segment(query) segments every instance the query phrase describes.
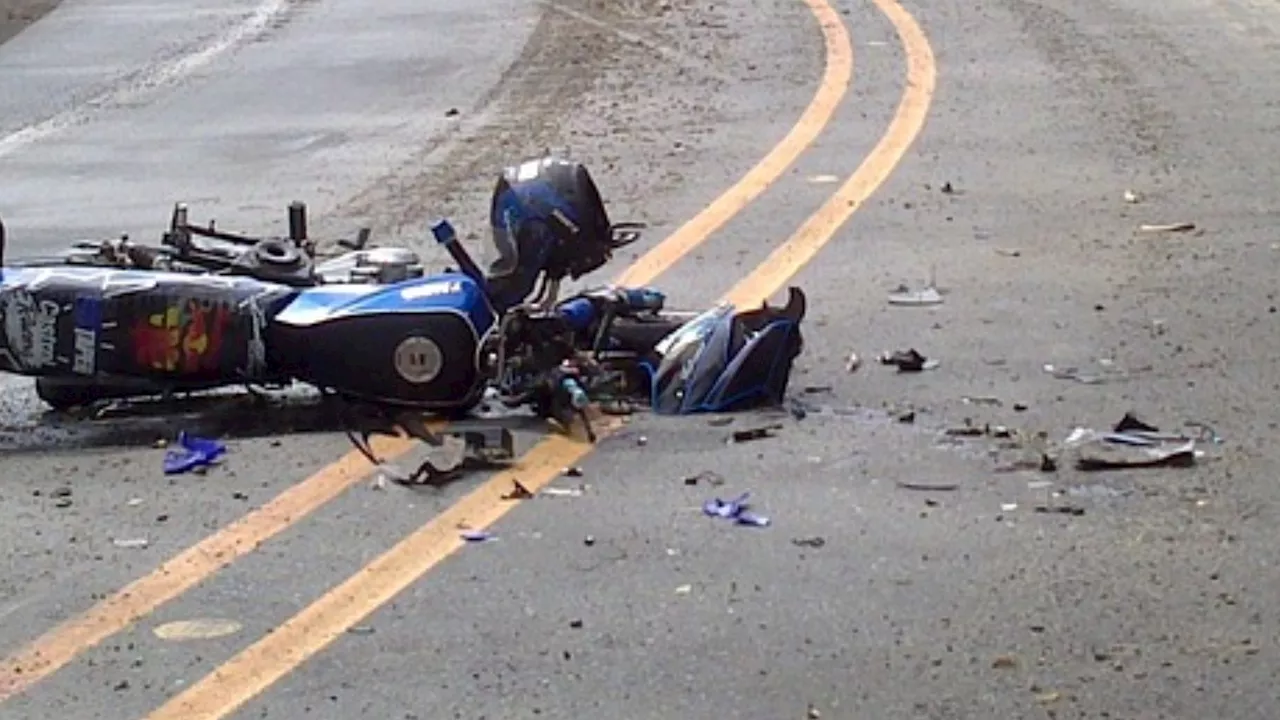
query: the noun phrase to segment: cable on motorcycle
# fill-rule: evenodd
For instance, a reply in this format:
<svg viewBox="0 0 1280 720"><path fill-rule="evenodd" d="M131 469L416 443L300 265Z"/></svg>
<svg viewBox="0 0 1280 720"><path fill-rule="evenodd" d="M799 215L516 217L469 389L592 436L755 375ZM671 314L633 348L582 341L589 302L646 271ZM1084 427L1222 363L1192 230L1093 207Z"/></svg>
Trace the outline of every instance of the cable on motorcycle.
<svg viewBox="0 0 1280 720"><path fill-rule="evenodd" d="M393 428L398 426L404 429L410 436L425 442L433 447L443 446L443 438L431 432L420 415L403 411L397 419L388 418L384 409L365 405L357 405L327 387L320 391L324 397L337 400L341 409L345 435L355 448L373 465L381 469L387 478L401 485L438 485L457 479L462 473L462 465L446 470L441 470L428 458L412 471L405 473L377 457L370 444L373 434L392 435L384 426L372 429L351 426L359 424L351 422L352 416L358 408L378 409L378 420L391 421Z"/></svg>

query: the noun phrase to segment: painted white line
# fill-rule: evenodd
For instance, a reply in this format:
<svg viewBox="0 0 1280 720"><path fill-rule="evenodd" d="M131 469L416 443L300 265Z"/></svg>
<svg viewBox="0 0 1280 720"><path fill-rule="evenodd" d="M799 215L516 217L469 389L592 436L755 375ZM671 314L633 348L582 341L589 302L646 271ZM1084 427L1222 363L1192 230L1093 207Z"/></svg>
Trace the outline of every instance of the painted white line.
<svg viewBox="0 0 1280 720"><path fill-rule="evenodd" d="M187 76L211 62L219 56L265 31L289 8L292 0L265 0L233 26L213 37L209 42L190 51L144 69L122 85L110 89L88 99L77 106L20 129L0 138L0 158L8 155L23 147L51 136L67 128L87 122L94 112L110 106L125 103L153 90Z"/></svg>

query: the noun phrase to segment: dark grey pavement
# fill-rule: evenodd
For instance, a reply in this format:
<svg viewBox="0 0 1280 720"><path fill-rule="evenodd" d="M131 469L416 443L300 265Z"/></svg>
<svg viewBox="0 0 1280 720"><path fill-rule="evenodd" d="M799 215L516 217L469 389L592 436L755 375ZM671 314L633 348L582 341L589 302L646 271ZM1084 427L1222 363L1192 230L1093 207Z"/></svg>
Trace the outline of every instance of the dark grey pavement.
<svg viewBox="0 0 1280 720"><path fill-rule="evenodd" d="M793 387L812 408L773 439L728 447L727 432L765 419L744 414L725 427L699 419L638 418L585 462L584 495L527 500L494 528L501 541L467 547L236 714L245 718L784 717L859 718L1272 718L1277 700L1276 545L1276 309L1275 108L1280 98L1280 8L1240 1L1003 0L987 4L909 3L937 54L940 81L927 128L894 175L796 280L811 294L806 350ZM520 68L461 143L422 151L423 175L400 172L342 207L401 231L431 212L422 198L457 176L471 182L446 202L478 217L490 166L539 143L570 144L592 164L620 213L656 222L655 239L703 206L781 136L808 99L818 72L818 32L798 1L674 8L649 21L580 8L697 56L716 48L702 74L641 48L626 48L566 13L547 12ZM0 529L15 552L0 645L9 649L274 492L345 450L330 434L237 442L229 470L165 485L153 451L4 456ZM358 486L252 554L0 709L0 718L139 718L298 611L480 481L477 477L433 495ZM888 23L867 3L843 4L855 44L855 85L830 129L782 182L662 281L679 305L710 302L760 260L834 189L813 177L849 174L882 133L901 91L904 60ZM1064 460L1057 472L1000 472L999 439L938 437L967 418L1063 438L1076 425L1109 426L1129 409L1170 430L1192 420L1211 424L1222 438L1195 467L1083 474ZM701 516L702 500L748 491L774 525L745 529ZM153 635L160 623L202 617L231 618L243 627L225 638L172 644ZM935 308L890 307L885 297L899 282L922 283L935 274L946 301ZM912 346L942 362L935 371L900 375L873 362L880 350ZM565 123L537 110L552 102L537 78L589 109ZM1096 370L1109 382L1088 385L1047 374L1045 364ZM74 483L72 508L56 509L32 491ZM108 538L129 533L156 537L148 550L115 550ZM1196 222L1191 233L1137 233L1141 223ZM1077 507L1080 514L1035 512L1038 505ZM682 480L707 469L725 484ZM845 372L849 352L863 356L863 368ZM907 490L903 481L955 489ZM555 75L571 64L586 75Z"/></svg>

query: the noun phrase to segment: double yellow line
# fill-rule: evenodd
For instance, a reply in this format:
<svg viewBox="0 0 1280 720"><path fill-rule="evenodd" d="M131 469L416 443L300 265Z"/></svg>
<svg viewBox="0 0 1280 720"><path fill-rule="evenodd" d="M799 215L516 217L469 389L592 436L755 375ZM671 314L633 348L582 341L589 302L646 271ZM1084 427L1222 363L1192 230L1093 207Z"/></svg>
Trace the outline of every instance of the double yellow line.
<svg viewBox="0 0 1280 720"><path fill-rule="evenodd" d="M475 528L490 526L514 506L502 499L516 475L506 471L493 477L285 623L149 715L149 720L226 717L430 570L462 545L456 529L462 521ZM79 615L43 635L0 665L0 702L29 688L104 639L120 631L254 549L366 477L370 467L361 454L352 452ZM740 305L757 305L779 289L833 238L837 230L888 177L924 125L937 77L933 57L923 30L895 0L872 0L894 25L907 55L906 89L887 132L848 180L769 258L728 292L725 299ZM845 25L827 0L804 0L821 26L826 52L825 70L815 97L786 137L736 184L621 274L617 283L647 284L692 251L773 184L830 123L852 80L852 47ZM519 479L528 488L536 492L589 452L591 447L563 436L549 436L520 459ZM380 455L399 455L413 446L407 439L379 439L373 447ZM617 428L607 423L598 430L603 437Z"/></svg>

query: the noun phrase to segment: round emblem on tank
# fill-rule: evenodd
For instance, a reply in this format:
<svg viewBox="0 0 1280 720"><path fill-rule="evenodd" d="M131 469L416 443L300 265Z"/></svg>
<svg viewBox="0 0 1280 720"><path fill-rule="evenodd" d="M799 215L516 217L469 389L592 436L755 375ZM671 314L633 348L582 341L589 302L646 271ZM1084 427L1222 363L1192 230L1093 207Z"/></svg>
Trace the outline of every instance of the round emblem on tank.
<svg viewBox="0 0 1280 720"><path fill-rule="evenodd" d="M395 370L405 381L415 384L423 384L433 381L439 374L443 365L443 354L438 345L430 339L420 336L412 336L403 340L396 348L393 359Z"/></svg>

